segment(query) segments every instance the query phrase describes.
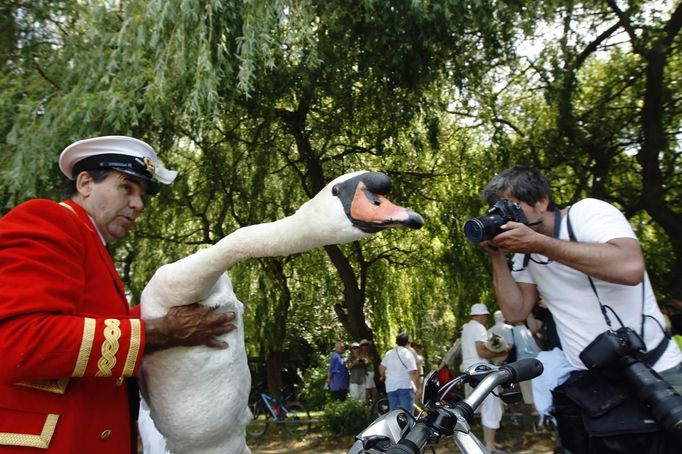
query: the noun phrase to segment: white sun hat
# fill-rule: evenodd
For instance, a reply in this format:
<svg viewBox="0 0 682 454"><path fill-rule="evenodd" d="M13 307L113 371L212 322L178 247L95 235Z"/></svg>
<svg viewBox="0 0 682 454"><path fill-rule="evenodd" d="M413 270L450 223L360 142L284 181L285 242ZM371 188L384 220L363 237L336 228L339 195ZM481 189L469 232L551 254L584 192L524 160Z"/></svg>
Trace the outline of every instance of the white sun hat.
<svg viewBox="0 0 682 454"><path fill-rule="evenodd" d="M475 315L486 315L490 314L485 304L481 303L476 303L471 306L471 310L470 315L474 316Z"/></svg>

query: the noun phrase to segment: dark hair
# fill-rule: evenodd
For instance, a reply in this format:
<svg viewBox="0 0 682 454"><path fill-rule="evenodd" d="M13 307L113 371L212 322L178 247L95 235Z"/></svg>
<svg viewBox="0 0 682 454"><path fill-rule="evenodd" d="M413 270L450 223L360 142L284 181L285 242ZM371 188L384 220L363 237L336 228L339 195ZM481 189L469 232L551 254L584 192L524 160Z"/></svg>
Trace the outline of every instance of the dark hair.
<svg viewBox="0 0 682 454"><path fill-rule="evenodd" d="M482 195L483 200L492 205L500 199L502 194L507 193L524 202L533 205L543 197L547 197L549 203L548 207L552 212L556 207L552 198L551 191L548 180L541 173L534 169L527 166L519 165L505 170L496 175L492 179L484 189Z"/></svg>
<svg viewBox="0 0 682 454"><path fill-rule="evenodd" d="M396 344L399 346L405 346L409 343L410 339L410 338L409 334L405 333L400 333L396 338Z"/></svg>
<svg viewBox="0 0 682 454"><path fill-rule="evenodd" d="M68 181L63 188L61 194L61 200L66 200L71 198L77 193L77 189L76 184L77 177L73 180L68 180ZM93 179L96 184L104 180L112 171L111 169L104 169L102 170L89 170L83 171L88 173Z"/></svg>

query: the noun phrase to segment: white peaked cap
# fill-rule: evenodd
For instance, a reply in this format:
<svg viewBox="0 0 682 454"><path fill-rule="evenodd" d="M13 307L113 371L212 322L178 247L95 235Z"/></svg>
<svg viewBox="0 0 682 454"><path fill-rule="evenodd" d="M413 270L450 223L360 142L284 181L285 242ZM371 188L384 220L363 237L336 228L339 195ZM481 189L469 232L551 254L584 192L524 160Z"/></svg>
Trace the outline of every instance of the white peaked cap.
<svg viewBox="0 0 682 454"><path fill-rule="evenodd" d="M132 175L149 181L148 194L158 193L158 186L154 183L171 184L177 176L177 171L166 169L161 165L153 148L141 140L126 136L102 136L81 140L73 143L63 150L59 159L59 167L63 174L72 180L83 170L111 169Z"/></svg>

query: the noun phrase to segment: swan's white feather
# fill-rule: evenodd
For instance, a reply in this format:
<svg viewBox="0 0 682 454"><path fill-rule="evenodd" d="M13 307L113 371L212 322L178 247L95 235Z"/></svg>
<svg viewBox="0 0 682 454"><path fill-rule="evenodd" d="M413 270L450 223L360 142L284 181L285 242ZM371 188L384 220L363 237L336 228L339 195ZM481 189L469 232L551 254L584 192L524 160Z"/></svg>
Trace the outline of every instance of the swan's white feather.
<svg viewBox="0 0 682 454"><path fill-rule="evenodd" d="M273 222L244 227L232 233L214 245L158 269L143 291L141 312L143 320L164 316L170 307L198 302L202 304L236 312L236 329L223 337L230 344L227 350L218 350L205 347L177 347L144 356L143 375L151 416L159 431L166 437L168 450L175 454L241 454L250 452L245 441L245 428L250 419L247 401L251 382L244 345L243 306L234 293L225 271L237 262L251 257L278 256L301 252L324 245L345 243L369 236L353 226L346 216L340 201L331 194L333 185L365 171L347 174L332 181L316 196L304 204L292 216Z"/></svg>

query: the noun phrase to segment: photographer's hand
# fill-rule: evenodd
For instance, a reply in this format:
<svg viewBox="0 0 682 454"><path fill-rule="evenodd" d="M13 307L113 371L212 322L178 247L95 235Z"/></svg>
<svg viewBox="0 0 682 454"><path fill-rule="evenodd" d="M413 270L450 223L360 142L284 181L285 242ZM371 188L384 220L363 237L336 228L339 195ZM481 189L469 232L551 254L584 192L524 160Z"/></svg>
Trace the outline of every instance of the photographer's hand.
<svg viewBox="0 0 682 454"><path fill-rule="evenodd" d="M504 256L505 252L500 249L500 248L496 246L490 241L484 241L480 243L483 248L488 254L492 256L495 255L499 255Z"/></svg>
<svg viewBox="0 0 682 454"><path fill-rule="evenodd" d="M534 253L540 250L544 242L552 238L535 231L526 225L518 222L509 221L500 228L504 231L494 237L491 241L494 246L506 252L523 253Z"/></svg>

